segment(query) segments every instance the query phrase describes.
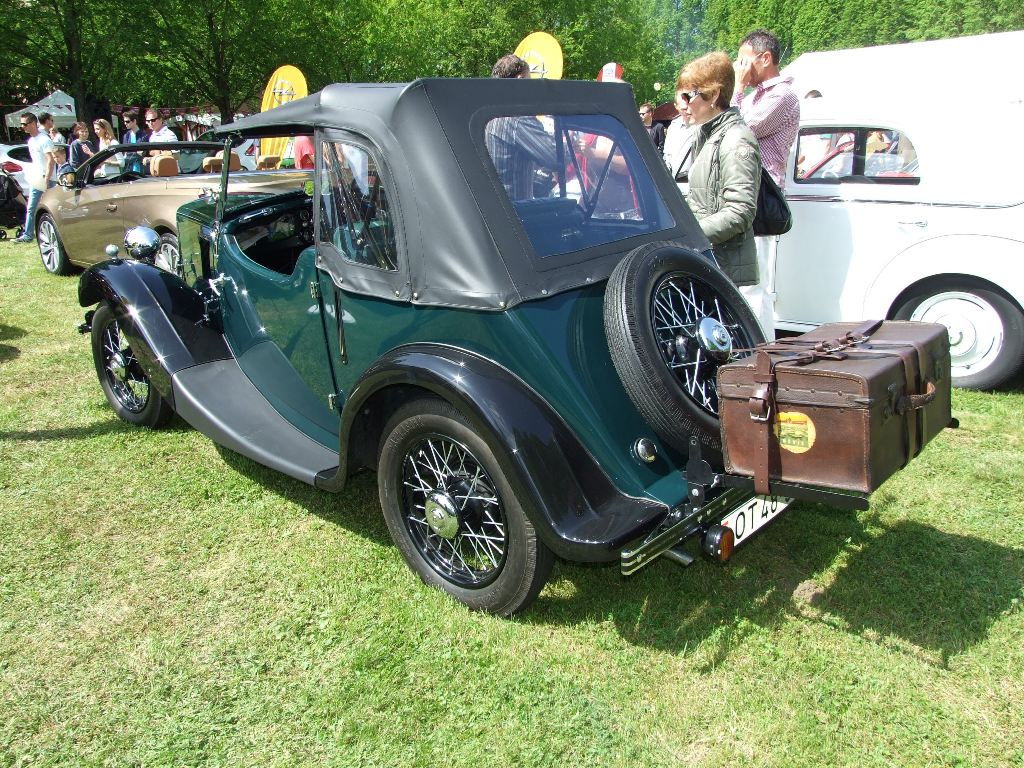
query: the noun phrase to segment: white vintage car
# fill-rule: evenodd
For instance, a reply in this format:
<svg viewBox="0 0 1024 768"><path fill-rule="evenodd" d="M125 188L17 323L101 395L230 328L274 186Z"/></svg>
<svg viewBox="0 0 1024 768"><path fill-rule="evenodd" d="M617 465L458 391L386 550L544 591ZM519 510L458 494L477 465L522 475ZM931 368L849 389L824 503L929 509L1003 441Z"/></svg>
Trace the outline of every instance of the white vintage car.
<svg viewBox="0 0 1024 768"><path fill-rule="evenodd" d="M804 99L800 132L789 161L785 190L795 219L792 231L780 239L770 287L776 294L777 328L803 332L821 323L872 318L909 318L944 323L950 331L954 385L985 390L1003 384L1021 369L1024 358L1024 157L1015 143L1024 114L1020 100L985 99L969 121L946 100L907 99L882 105L867 87L861 100Z"/></svg>

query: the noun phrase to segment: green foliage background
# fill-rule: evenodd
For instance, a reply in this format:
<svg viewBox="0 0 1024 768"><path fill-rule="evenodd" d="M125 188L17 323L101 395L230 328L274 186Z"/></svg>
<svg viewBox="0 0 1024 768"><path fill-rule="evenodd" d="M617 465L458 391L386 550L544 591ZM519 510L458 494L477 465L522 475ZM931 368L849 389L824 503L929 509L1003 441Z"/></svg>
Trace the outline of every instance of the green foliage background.
<svg viewBox="0 0 1024 768"><path fill-rule="evenodd" d="M760 26L771 28L782 40L784 61L805 52L1024 29L1024 4L1016 0L803 0L607 0L601 4L576 0L509 0L501 4L465 0L457 5L445 0L135 0L0 0L5 27L0 53L0 103L10 106L35 101L57 86L77 98L83 118L108 113L107 104L214 105L224 114L256 106L270 73L283 63L295 64L305 73L311 92L335 81L394 82L423 76L486 77L495 58L511 51L530 32L540 30L554 34L564 50L566 78L591 79L606 61L619 61L640 100L657 99L654 82L671 83L678 68L689 58L717 48L732 51L745 33Z"/></svg>

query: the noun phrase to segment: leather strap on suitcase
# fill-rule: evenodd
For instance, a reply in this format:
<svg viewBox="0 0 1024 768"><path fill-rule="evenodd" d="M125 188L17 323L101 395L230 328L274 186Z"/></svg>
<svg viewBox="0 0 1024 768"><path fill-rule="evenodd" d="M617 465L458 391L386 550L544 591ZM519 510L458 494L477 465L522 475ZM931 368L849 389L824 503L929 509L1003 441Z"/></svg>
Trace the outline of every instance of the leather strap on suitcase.
<svg viewBox="0 0 1024 768"><path fill-rule="evenodd" d="M906 453L907 461L920 451L921 431L918 422L918 411L937 396L935 384L925 376L924 351L914 343L876 342L870 347L862 346L883 321L869 321L848 331L841 337L825 341L809 341L798 338L784 339L758 346L755 350L757 357L754 375L755 391L747 403L751 420L758 424L754 482L755 492L761 495L770 495L770 477L780 467L779 442L772 439L773 417L777 410L775 399L777 385L776 368L780 365L806 365L822 359L842 360L848 357L844 350L854 348L860 353L895 356L901 359L905 380L903 394L894 398L893 409L899 416L911 411L908 421ZM925 391L921 392L922 378Z"/></svg>

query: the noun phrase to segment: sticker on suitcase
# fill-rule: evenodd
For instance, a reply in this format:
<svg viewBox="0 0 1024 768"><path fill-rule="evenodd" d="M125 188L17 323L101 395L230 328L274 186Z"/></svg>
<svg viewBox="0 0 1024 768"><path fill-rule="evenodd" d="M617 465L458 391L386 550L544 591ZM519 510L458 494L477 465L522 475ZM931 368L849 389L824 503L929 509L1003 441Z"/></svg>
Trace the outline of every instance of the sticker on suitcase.
<svg viewBox="0 0 1024 768"><path fill-rule="evenodd" d="M775 432L781 448L790 452L798 454L805 453L813 447L816 437L816 431L814 423L808 415L794 411L783 411L778 413L775 425Z"/></svg>

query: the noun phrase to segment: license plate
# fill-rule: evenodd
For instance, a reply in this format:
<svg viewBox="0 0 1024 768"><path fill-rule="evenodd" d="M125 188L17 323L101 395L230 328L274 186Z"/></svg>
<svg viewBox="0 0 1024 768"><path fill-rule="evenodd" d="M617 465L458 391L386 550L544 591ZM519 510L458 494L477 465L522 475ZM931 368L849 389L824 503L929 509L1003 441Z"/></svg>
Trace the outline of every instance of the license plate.
<svg viewBox="0 0 1024 768"><path fill-rule="evenodd" d="M755 496L734 509L722 519L720 524L733 530L736 548L752 537L754 533L777 517L794 501L788 498Z"/></svg>

